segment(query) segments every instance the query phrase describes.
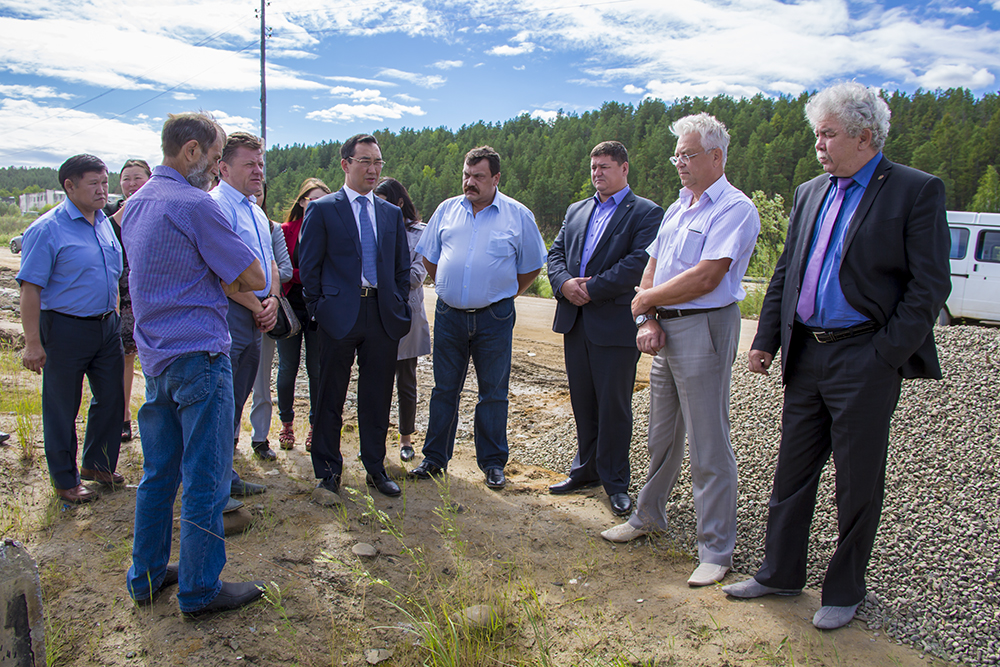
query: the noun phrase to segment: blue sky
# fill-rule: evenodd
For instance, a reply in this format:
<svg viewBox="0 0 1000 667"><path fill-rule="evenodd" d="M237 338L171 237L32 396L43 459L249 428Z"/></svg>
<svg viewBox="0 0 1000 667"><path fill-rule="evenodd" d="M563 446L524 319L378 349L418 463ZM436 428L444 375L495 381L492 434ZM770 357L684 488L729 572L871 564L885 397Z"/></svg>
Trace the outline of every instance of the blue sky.
<svg viewBox="0 0 1000 667"><path fill-rule="evenodd" d="M967 87L977 96L1000 90L1000 0L939 0L923 3L869 0L382 0L378 2L314 0L273 0L269 6L267 139L269 146L343 139L360 131L444 126L453 129L479 121L503 121L525 112L549 120L560 110L582 113L610 100L634 104L649 96L670 101L685 96L800 94L846 78L893 90ZM86 151L101 156L115 172L129 156L159 162L159 130L167 113L203 109L214 112L227 130L259 131L259 0L140 0L0 0L0 166L58 166L67 156Z"/></svg>

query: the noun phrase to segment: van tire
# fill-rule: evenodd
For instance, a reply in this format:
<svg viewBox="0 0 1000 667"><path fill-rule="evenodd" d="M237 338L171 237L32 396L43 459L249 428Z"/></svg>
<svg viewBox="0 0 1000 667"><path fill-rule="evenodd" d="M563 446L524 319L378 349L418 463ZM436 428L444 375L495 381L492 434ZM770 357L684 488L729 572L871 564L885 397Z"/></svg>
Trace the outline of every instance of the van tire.
<svg viewBox="0 0 1000 667"><path fill-rule="evenodd" d="M952 324L952 318L950 314L946 308L942 308L937 319L937 323L942 326L948 326Z"/></svg>

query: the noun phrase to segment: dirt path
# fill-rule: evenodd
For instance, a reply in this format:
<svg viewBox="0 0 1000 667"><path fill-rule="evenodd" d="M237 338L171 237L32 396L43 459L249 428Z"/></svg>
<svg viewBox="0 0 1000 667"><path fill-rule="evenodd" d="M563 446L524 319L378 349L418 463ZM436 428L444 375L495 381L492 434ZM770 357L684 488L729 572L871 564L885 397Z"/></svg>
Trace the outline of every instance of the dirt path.
<svg viewBox="0 0 1000 667"><path fill-rule="evenodd" d="M123 445L120 468L132 485L106 494L90 507L66 508L52 498L40 444L31 463L21 462L16 441L0 449L0 493L5 534L21 539L40 564L49 619L49 649L60 665L364 665L364 650L384 647L394 652L387 665L420 665L428 654L404 640L425 611L440 620L472 604L490 604L499 621L476 636L493 657L465 658L460 664L543 664L538 657L547 651L553 665L940 665L856 622L832 634L815 630L809 622L820 601L815 590L798 597L739 602L727 599L716 587L690 589L685 582L694 565L691 554L678 553L667 540L645 538L627 545L609 545L598 533L616 523L602 490L557 498L545 489L564 475L513 461L507 469L510 485L500 493L487 490L475 462L471 434L472 377L463 398L459 437L446 484L402 480L404 495L398 499L367 496L353 428L353 393L348 401L344 447L346 506L338 511L310 503L313 478L310 461L301 444L269 465L249 459L249 433L243 432L235 465L247 479L268 484L268 493L247 500L243 514L253 521L247 533L228 538L225 580L260 579L272 583L270 602L194 622L182 620L171 591L147 610L136 610L125 595L124 572L129 565L135 486L141 475L141 443ZM560 337L551 332L553 301L519 298L511 387L510 437L526 441L571 419ZM417 424L425 424L432 377L429 358L417 366L421 391ZM351 552L359 541L374 545L379 555L363 560ZM0 430L14 431L14 414L0 414ZM0 271L0 287L11 289L13 267ZM5 392L15 380L9 368L0 378ZM648 360L644 360L639 377L648 378ZM393 604L406 608L416 619L404 615ZM306 405L300 398L297 411L304 416ZM305 425L298 419L300 443ZM433 293L426 303L433 313Z"/></svg>

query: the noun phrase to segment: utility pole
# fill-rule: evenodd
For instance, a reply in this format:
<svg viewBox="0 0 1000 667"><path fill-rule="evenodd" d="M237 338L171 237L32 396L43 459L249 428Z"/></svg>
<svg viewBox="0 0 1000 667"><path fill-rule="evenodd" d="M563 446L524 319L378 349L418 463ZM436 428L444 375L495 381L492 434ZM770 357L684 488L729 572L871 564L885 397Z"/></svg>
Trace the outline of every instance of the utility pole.
<svg viewBox="0 0 1000 667"><path fill-rule="evenodd" d="M266 33L265 10L267 4L267 0L261 0L260 15L260 78L261 82L260 86L261 128L261 137L264 148L264 179L266 183L266 151L267 147L266 134L266 79L265 75L266 65Z"/></svg>

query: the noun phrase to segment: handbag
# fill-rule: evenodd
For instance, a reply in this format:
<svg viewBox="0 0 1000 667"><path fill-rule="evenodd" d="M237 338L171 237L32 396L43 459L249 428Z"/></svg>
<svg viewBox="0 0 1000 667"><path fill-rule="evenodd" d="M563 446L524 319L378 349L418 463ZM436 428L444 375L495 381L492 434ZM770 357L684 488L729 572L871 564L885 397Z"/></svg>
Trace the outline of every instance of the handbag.
<svg viewBox="0 0 1000 667"><path fill-rule="evenodd" d="M277 319L274 326L270 331L266 332L269 337L275 340L280 340L288 338L297 334L301 331L301 324L290 304L287 298L283 295L276 295L278 302Z"/></svg>

